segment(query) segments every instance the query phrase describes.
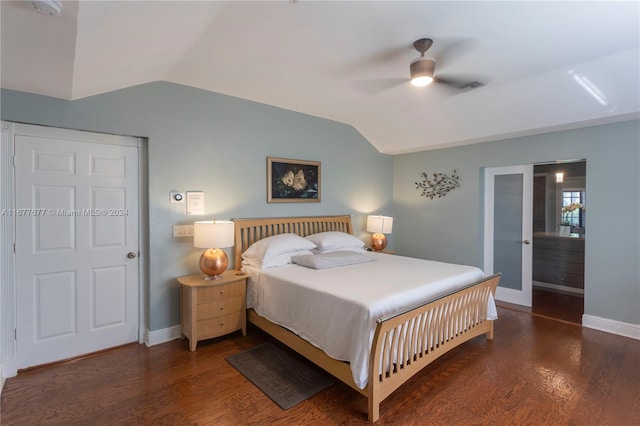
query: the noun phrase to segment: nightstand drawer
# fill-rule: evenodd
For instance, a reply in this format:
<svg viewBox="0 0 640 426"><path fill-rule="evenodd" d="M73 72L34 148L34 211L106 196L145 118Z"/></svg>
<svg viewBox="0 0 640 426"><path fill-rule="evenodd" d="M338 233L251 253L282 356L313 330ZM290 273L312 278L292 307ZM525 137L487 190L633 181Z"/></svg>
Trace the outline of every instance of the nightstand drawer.
<svg viewBox="0 0 640 426"><path fill-rule="evenodd" d="M224 300L215 302L197 305L197 320L203 320L223 316L231 313L240 312L242 309L242 297L233 297L228 300Z"/></svg>
<svg viewBox="0 0 640 426"><path fill-rule="evenodd" d="M211 303L209 302L223 300L243 295L245 285L244 280L233 283L217 286L198 288L198 298L197 303L202 304Z"/></svg>
<svg viewBox="0 0 640 426"><path fill-rule="evenodd" d="M197 324L197 340L206 339L221 336L242 328L243 323L242 321L244 313L237 312L215 318L203 320L199 320Z"/></svg>

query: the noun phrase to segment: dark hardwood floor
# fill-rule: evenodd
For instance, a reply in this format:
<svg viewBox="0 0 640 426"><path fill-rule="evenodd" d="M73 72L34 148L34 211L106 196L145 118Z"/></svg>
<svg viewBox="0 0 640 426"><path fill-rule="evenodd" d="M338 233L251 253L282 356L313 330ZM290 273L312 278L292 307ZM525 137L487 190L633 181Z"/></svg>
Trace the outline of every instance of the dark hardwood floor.
<svg viewBox="0 0 640 426"><path fill-rule="evenodd" d="M513 310L529 313L533 315L579 325L582 325L582 318L584 311L584 298L580 295L533 287L532 292L532 308L519 305L515 305L500 301L496 302L499 306Z"/></svg>
<svg viewBox="0 0 640 426"><path fill-rule="evenodd" d="M379 425L640 425L640 342L631 339L500 307L493 342L480 337L461 345L422 371L382 403ZM338 383L284 412L224 360L226 355L249 348L268 338L252 327L246 338L237 333L224 338L200 343L196 352L189 352L187 341L179 340L148 348L143 345L133 344L81 359L29 370L7 380L2 395L0 417L2 425L276 425L346 425L366 423L366 399L345 385Z"/></svg>
<svg viewBox="0 0 640 426"><path fill-rule="evenodd" d="M582 295L547 290L534 287L532 293L533 304L532 311L533 314L561 320L577 324L582 324L582 316L584 312L584 299Z"/></svg>

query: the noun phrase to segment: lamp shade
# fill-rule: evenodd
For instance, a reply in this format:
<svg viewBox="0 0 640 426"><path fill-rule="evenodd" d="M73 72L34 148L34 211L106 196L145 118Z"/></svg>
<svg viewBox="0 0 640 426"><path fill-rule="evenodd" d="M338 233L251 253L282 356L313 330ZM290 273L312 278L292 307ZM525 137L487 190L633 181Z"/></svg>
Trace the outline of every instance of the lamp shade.
<svg viewBox="0 0 640 426"><path fill-rule="evenodd" d="M198 221L194 222L194 247L201 248L221 248L232 247L234 244L234 222L228 221L215 221Z"/></svg>
<svg viewBox="0 0 640 426"><path fill-rule="evenodd" d="M386 234L392 233L393 219L392 217L376 215L369 215L367 218L367 232Z"/></svg>

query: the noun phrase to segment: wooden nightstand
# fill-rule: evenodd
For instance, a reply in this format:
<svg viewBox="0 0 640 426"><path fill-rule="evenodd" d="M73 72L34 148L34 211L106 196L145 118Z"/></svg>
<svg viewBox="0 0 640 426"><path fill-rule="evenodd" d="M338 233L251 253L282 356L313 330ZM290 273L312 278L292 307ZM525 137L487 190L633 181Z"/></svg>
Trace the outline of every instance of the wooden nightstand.
<svg viewBox="0 0 640 426"><path fill-rule="evenodd" d="M182 332L189 340L190 351L195 351L198 341L221 336L240 329L246 336L246 280L248 276L245 274L237 275L238 270L226 270L219 280L206 280L203 274L177 278L181 285L181 312Z"/></svg>

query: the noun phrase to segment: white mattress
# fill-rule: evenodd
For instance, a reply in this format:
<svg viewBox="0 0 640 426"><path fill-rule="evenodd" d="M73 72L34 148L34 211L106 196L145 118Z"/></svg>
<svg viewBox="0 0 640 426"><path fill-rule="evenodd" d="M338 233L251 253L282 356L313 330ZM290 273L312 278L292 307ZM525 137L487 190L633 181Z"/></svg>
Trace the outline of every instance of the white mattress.
<svg viewBox="0 0 640 426"><path fill-rule="evenodd" d="M407 309L422 301L436 298L483 278L483 271L475 267L370 252L366 255L376 258L374 262L317 270L292 264L264 270L244 266L243 270L250 275L247 294L247 307L255 310L257 314L292 331L323 350L330 356L336 359L350 362L354 383L361 388L367 387L369 355L377 319ZM491 296L489 303L489 319L497 319L495 304Z"/></svg>

